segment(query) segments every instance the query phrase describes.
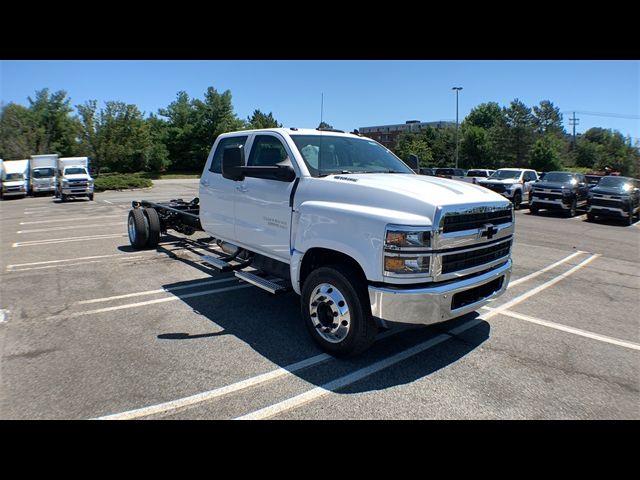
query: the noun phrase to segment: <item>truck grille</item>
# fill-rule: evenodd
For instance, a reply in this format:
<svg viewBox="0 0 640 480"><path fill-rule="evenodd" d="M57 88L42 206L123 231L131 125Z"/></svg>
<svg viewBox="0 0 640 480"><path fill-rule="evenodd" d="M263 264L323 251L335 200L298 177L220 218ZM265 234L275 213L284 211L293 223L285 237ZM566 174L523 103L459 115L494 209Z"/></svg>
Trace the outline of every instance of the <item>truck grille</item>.
<svg viewBox="0 0 640 480"><path fill-rule="evenodd" d="M507 209L488 212L453 215L448 215L444 218L443 231L445 233L461 231L481 228L488 223L495 225L503 224L512 222L512 211L510 207Z"/></svg>
<svg viewBox="0 0 640 480"><path fill-rule="evenodd" d="M615 208L621 208L623 205L621 200L612 200L601 198L593 198L590 203L593 206L601 206Z"/></svg>
<svg viewBox="0 0 640 480"><path fill-rule="evenodd" d="M444 274L467 269L485 264L509 255L512 241L511 239L486 247L458 253L448 254L443 255L442 260L442 274Z"/></svg>
<svg viewBox="0 0 640 480"><path fill-rule="evenodd" d="M498 193L502 193L506 191L506 185L504 184L497 184L480 182L480 185L493 191Z"/></svg>
<svg viewBox="0 0 640 480"><path fill-rule="evenodd" d="M537 198L546 199L551 199L553 200L562 198L562 194L561 191L553 190L535 190L532 192L532 196Z"/></svg>

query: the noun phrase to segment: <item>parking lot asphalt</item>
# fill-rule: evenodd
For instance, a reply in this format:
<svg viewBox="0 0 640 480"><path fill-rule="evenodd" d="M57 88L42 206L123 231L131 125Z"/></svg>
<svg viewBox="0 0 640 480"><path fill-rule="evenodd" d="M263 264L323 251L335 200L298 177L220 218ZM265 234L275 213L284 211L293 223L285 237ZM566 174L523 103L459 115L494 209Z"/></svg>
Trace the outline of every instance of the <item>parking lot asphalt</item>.
<svg viewBox="0 0 640 480"><path fill-rule="evenodd" d="M612 221L587 223L584 214L570 220L554 213L517 211L512 280L508 292L478 312L430 327L393 329L381 334L372 349L357 358L339 361L322 353L312 342L299 316L299 297L293 293L276 297L239 281L232 274L210 271L196 262L206 247L207 234L163 236L158 250L136 251L130 248L125 224L131 200L190 199L197 196L198 180L158 180L150 190L97 193L93 202L81 198L64 204L48 196L0 201L0 419L90 419L94 418L203 419L640 419L640 224L628 226Z"/></svg>

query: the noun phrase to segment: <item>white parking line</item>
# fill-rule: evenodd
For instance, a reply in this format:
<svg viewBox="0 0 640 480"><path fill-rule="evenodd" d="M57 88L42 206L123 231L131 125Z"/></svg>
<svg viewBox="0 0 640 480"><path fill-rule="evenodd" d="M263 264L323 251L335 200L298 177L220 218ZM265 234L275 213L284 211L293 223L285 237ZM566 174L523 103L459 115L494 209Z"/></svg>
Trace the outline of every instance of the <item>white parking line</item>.
<svg viewBox="0 0 640 480"><path fill-rule="evenodd" d="M8 270L6 271L15 273L34 270L50 269L55 268L65 268L70 266L74 266L90 264L107 262L110 260L90 260L92 261L87 261L72 263L59 264L55 265L51 265L36 267L31 267L18 269ZM127 261L139 259L144 258L144 256L139 255L137 256L127 256L129 257L118 259L122 261Z"/></svg>
<svg viewBox="0 0 640 480"><path fill-rule="evenodd" d="M7 322L9 310L1 309L0 310L0 324Z"/></svg>
<svg viewBox="0 0 640 480"><path fill-rule="evenodd" d="M38 233L45 232L67 230L76 230L80 227L77 225L69 225L71 226L55 227L51 227L39 229L25 230L20 230L15 233L19 234ZM91 224L87 225L83 224L82 223L81 228L98 228L110 226L124 226L124 221L120 222L114 223ZM85 220L90 219L86 218ZM92 220L94 219L90 218Z"/></svg>
<svg viewBox="0 0 640 480"><path fill-rule="evenodd" d="M583 253L587 253L588 252L578 251L546 267L526 276L520 278L509 283L508 288L512 287L536 277L562 264Z"/></svg>
<svg viewBox="0 0 640 480"><path fill-rule="evenodd" d="M333 358L332 356L324 353L300 361L226 386L172 401L115 414L94 418L97 420L127 420L145 417L151 415L165 413L187 407L265 383L266 382L287 376L291 376L296 372L309 367L321 364ZM404 331L401 329L385 331L376 337L377 341Z"/></svg>
<svg viewBox="0 0 640 480"><path fill-rule="evenodd" d="M52 320L60 318L68 319L73 318L107 312L140 307L153 304L182 300L188 298L235 290L245 288L253 287L253 285L247 284L246 284L198 292L177 296L167 297L148 301L109 307L60 315L56 315L45 318L45 320Z"/></svg>
<svg viewBox="0 0 640 480"><path fill-rule="evenodd" d="M17 247L32 246L49 244L65 243L92 240L96 240L120 237L127 237L127 232L122 234L116 234L98 235L78 237L61 238L53 239L41 240L22 242L16 242L11 245L15 248Z"/></svg>
<svg viewBox="0 0 640 480"><path fill-rule="evenodd" d="M440 334L435 337L394 355L374 363L367 367L358 370L296 396L278 403L236 418L236 420L250 420L265 419L315 400L337 390L345 387L393 365L407 359L450 339L454 336L481 323L481 319L473 319L446 333Z"/></svg>
<svg viewBox="0 0 640 480"><path fill-rule="evenodd" d="M331 392L344 387L436 345L452 337L447 334L442 334L430 340L374 364L299 395L262 409L245 415L237 419L263 419L268 418L326 395ZM463 324L450 332L452 334L458 333L494 316L510 307L519 303L551 286L575 272L599 256L596 253L568 271L533 289L492 310L487 314Z"/></svg>
<svg viewBox="0 0 640 480"><path fill-rule="evenodd" d="M163 288L120 295L108 297L79 301L73 304L79 305L97 303L132 297L151 295L159 293L169 293L180 290L193 288L204 285L216 284L231 281L236 281L237 280L235 276L221 279L204 281L175 287Z"/></svg>
<svg viewBox="0 0 640 480"><path fill-rule="evenodd" d="M122 253L118 254L114 254L93 256L81 257L77 257L65 259L52 260L48 261L33 262L20 264L12 264L7 266L7 269L12 269L22 267L27 267L37 265L55 264L59 263L82 260L89 260L101 258L130 256L128 255L132 255L128 253ZM146 252L136 252L139 253L158 253L154 251L148 251Z"/></svg>
<svg viewBox="0 0 640 480"><path fill-rule="evenodd" d="M503 310L498 313L504 315L529 322L552 328L574 334L589 338L635 350L640 350L640 344L603 335L550 321L540 319L533 317L508 310ZM487 307L482 308L492 312L494 309Z"/></svg>
<svg viewBox="0 0 640 480"><path fill-rule="evenodd" d="M20 222L19 225L30 225L34 224L55 223L62 223L72 221L80 221L89 219L93 221L94 220L102 219L107 218L123 218L122 213L117 215L90 216L78 217L61 217L54 219L36 221L24 222Z"/></svg>

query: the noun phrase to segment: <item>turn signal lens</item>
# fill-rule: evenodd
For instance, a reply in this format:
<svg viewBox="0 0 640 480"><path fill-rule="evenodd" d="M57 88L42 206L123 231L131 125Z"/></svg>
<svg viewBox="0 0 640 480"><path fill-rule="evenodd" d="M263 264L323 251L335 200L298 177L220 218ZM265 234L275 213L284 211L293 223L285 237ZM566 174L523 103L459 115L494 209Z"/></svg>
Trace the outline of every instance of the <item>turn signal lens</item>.
<svg viewBox="0 0 640 480"><path fill-rule="evenodd" d="M429 268L430 256L400 257L393 257L385 256L384 261L384 269L386 273L401 274L410 274L429 273Z"/></svg>

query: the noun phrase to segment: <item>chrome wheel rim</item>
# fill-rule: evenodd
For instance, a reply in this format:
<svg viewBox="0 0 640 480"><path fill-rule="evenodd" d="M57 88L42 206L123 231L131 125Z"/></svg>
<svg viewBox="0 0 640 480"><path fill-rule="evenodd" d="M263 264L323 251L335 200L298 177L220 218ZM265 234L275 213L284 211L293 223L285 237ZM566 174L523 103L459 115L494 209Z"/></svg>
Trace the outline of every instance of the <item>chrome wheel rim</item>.
<svg viewBox="0 0 640 480"><path fill-rule="evenodd" d="M135 242L136 238L136 234L134 221L133 216L129 216L128 223L128 232L131 243Z"/></svg>
<svg viewBox="0 0 640 480"><path fill-rule="evenodd" d="M327 283L322 283L315 288L309 302L309 312L311 321L318 334L326 341L332 343L338 343L344 340L347 336L350 330L351 326L350 314L348 304L343 294L334 285Z"/></svg>

